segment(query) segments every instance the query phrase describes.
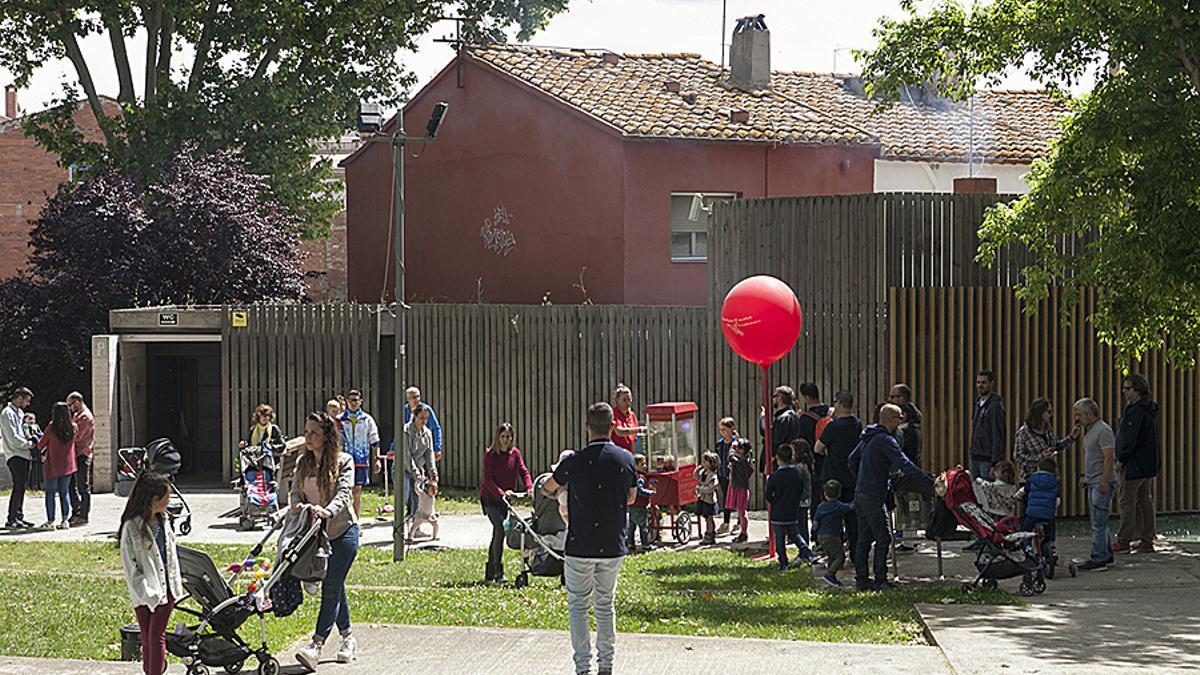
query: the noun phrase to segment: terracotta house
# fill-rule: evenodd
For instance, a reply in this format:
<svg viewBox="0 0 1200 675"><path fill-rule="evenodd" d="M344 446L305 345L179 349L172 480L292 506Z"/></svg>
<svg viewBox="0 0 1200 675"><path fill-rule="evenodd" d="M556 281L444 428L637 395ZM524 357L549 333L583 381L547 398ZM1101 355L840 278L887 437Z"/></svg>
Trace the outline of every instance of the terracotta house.
<svg viewBox="0 0 1200 675"><path fill-rule="evenodd" d="M419 136L435 102L448 101L450 109L435 144L412 148L405 160L406 288L410 302L595 303L702 305L707 304L706 215L691 208L697 192L702 207L717 199L863 193L894 189L937 189L940 174L997 176L1002 192L1024 187L1018 178L1056 135L1055 122L1063 107L1042 92L986 92L977 97L972 110L919 98L878 116L856 77L825 74L772 72L762 50L767 31L746 31L735 34L729 70L690 54L629 55L602 51L513 46L468 47L413 98L403 111L406 130ZM392 297L392 151L386 142L364 145L346 160L349 295L352 300L374 302Z"/></svg>

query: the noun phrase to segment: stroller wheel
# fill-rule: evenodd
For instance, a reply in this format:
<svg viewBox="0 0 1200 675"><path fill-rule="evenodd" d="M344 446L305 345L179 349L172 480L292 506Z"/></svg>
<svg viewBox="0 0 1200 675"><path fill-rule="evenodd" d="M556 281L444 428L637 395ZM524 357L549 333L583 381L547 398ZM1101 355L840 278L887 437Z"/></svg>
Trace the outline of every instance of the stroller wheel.
<svg viewBox="0 0 1200 675"><path fill-rule="evenodd" d="M1044 580L1039 579L1035 579L1032 585L1032 588L1035 594L1041 594L1045 592L1046 588L1046 584Z"/></svg>
<svg viewBox="0 0 1200 675"><path fill-rule="evenodd" d="M998 588L998 580L989 578L982 581L982 585L984 589L994 590Z"/></svg>
<svg viewBox="0 0 1200 675"><path fill-rule="evenodd" d="M976 589L972 583L964 582L961 586L961 591L968 594L974 592Z"/></svg>
<svg viewBox="0 0 1200 675"><path fill-rule="evenodd" d="M179 527L179 531L182 536L186 536L190 534L192 530L192 527L190 517L181 522Z"/></svg>
<svg viewBox="0 0 1200 675"><path fill-rule="evenodd" d="M1035 594L1034 584L1029 578L1023 578L1018 589L1021 596L1028 597Z"/></svg>
<svg viewBox="0 0 1200 675"><path fill-rule="evenodd" d="M257 670L258 675L279 675L280 671L280 665L277 659L270 657L265 660L261 661Z"/></svg>
<svg viewBox="0 0 1200 675"><path fill-rule="evenodd" d="M529 584L528 572L521 572L516 578L514 584L515 588L519 589L527 587Z"/></svg>
<svg viewBox="0 0 1200 675"><path fill-rule="evenodd" d="M252 529L254 525L253 520L245 516L241 516L238 521L238 525L240 530L246 531Z"/></svg>
<svg viewBox="0 0 1200 675"><path fill-rule="evenodd" d="M244 666L244 661L239 661L225 666L224 665L224 669L227 673L232 674L240 672Z"/></svg>
<svg viewBox="0 0 1200 675"><path fill-rule="evenodd" d="M196 663L189 667L187 671L188 675L209 675L209 669L204 665L200 663Z"/></svg>
<svg viewBox="0 0 1200 675"><path fill-rule="evenodd" d="M1075 563L1068 563L1068 571L1071 577L1074 578L1077 576L1077 569Z"/></svg>

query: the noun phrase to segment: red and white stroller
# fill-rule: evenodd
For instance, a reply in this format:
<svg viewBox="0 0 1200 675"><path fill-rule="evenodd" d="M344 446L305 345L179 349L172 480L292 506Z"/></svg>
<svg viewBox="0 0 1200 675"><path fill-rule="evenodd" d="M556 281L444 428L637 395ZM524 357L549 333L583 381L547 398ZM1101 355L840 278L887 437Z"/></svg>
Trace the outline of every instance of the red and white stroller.
<svg viewBox="0 0 1200 675"><path fill-rule="evenodd" d="M936 490L943 495L945 505L955 516L958 522L969 529L979 539L975 564L979 574L974 581L963 584L963 590L970 591L980 588L997 588L999 580L1021 577L1019 591L1024 597L1043 593L1046 588L1042 551L1042 535L1037 532L1019 531L1017 518L1009 516L997 520L977 502L972 476L960 466L944 473L944 484L939 480Z"/></svg>

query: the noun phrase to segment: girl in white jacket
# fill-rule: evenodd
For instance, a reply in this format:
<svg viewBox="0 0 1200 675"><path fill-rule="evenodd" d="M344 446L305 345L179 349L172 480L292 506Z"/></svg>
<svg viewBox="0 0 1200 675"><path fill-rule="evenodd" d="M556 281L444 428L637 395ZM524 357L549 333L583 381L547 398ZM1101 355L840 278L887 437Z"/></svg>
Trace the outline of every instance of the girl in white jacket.
<svg viewBox="0 0 1200 675"><path fill-rule="evenodd" d="M137 478L122 515L118 535L123 569L140 630L143 670L146 675L162 675L166 668L166 651L165 634L175 601L183 595L183 591L173 533L165 515L170 498L169 478L149 471Z"/></svg>

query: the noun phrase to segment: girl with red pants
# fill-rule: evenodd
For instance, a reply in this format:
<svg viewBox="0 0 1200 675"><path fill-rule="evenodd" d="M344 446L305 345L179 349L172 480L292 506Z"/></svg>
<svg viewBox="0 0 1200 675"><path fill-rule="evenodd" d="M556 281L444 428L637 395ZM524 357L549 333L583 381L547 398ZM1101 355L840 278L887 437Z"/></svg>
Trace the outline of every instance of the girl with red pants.
<svg viewBox="0 0 1200 675"><path fill-rule="evenodd" d="M169 482L165 476L147 471L135 482L122 516L118 533L122 565L140 630L144 675L162 675L167 668L165 635L175 600L183 595L174 536L165 514L170 500Z"/></svg>

